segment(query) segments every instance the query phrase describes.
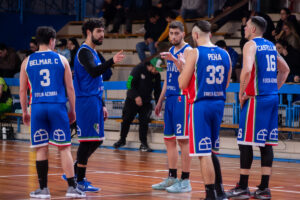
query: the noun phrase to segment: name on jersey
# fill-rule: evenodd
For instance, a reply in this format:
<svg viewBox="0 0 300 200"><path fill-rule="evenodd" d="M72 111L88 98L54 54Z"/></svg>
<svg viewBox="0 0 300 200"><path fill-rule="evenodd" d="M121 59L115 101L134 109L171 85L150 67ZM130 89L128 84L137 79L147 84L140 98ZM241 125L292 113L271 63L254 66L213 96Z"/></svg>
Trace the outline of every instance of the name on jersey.
<svg viewBox="0 0 300 200"><path fill-rule="evenodd" d="M167 71L172 72L178 72L178 70L176 66L172 61L172 63L168 62L167 67Z"/></svg>
<svg viewBox="0 0 300 200"><path fill-rule="evenodd" d="M204 96L215 96L216 97L225 95L224 94L224 92L222 91L216 91L214 92L204 92Z"/></svg>
<svg viewBox="0 0 300 200"><path fill-rule="evenodd" d="M261 45L257 46L257 51L276 51L276 47L272 45Z"/></svg>
<svg viewBox="0 0 300 200"><path fill-rule="evenodd" d="M211 60L222 60L222 58L220 54L208 54L208 59Z"/></svg>
<svg viewBox="0 0 300 200"><path fill-rule="evenodd" d="M175 90L177 89L173 86L167 86L167 90L177 91Z"/></svg>
<svg viewBox="0 0 300 200"><path fill-rule="evenodd" d="M48 92L34 93L34 96L37 97L42 97L47 96L45 97L53 96L57 96L57 91L50 91Z"/></svg>
<svg viewBox="0 0 300 200"><path fill-rule="evenodd" d="M263 78L263 83L277 83L277 78Z"/></svg>
<svg viewBox="0 0 300 200"><path fill-rule="evenodd" d="M58 64L58 60L56 57L55 59L51 60L53 59L40 59L30 60L29 63L30 66L43 65L52 65L54 62L54 64Z"/></svg>

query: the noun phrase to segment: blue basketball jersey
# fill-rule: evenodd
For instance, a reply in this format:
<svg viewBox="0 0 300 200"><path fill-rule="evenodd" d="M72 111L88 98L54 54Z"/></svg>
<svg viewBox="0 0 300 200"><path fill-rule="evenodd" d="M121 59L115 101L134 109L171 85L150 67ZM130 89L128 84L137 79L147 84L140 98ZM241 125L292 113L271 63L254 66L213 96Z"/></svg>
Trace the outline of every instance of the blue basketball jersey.
<svg viewBox="0 0 300 200"><path fill-rule="evenodd" d="M167 80L164 81L167 81L167 87L165 97L172 96L186 95L188 93L184 90L179 89L178 78L180 74L180 73L177 68L173 61L169 61L168 59L167 64ZM170 51L174 57L178 58L178 56L180 53L184 53L184 51L187 47L191 47L190 46L189 44L185 44L180 50L175 53L175 46L170 47Z"/></svg>
<svg viewBox="0 0 300 200"><path fill-rule="evenodd" d="M251 41L254 41L256 45L256 50L255 61L252 68L250 80L247 86L245 91L247 95L252 96L263 95L267 95L278 94L277 77L277 53L275 45L271 42L263 38L255 38Z"/></svg>
<svg viewBox="0 0 300 200"><path fill-rule="evenodd" d="M43 51L41 52L36 52L30 55L25 70L28 76L29 85L30 89L30 104L39 103L64 103L67 101L65 91L64 77L65 67L60 57L60 55L52 51Z"/></svg>
<svg viewBox="0 0 300 200"><path fill-rule="evenodd" d="M196 61L195 70L191 80L188 88L190 103L193 103L197 101L207 99L222 100L226 101L226 86L228 78L228 73L230 69L230 57L226 51L218 47L212 47L198 46L197 48L198 56Z"/></svg>
<svg viewBox="0 0 300 200"><path fill-rule="evenodd" d="M79 61L78 57L78 53L82 48L86 48L91 51L94 57L94 61L96 65L100 65L101 61L96 51L84 43L79 49L75 57L74 62L74 82L73 80L76 97L93 96L100 96L102 99L102 95L104 88L102 75L94 78L88 74L84 67Z"/></svg>

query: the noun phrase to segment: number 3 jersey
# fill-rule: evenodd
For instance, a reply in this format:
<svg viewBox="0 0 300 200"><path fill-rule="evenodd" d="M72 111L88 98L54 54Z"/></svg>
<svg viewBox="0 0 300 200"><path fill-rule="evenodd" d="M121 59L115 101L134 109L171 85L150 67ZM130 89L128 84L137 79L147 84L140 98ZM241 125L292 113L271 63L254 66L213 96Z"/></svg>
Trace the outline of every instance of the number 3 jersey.
<svg viewBox="0 0 300 200"><path fill-rule="evenodd" d="M189 103L193 103L202 100L210 99L215 100L226 100L226 86L228 78L228 73L230 69L230 57L226 51L218 47L212 47L198 46L197 49L198 55L195 66L195 70L191 80L188 87L189 99Z"/></svg>
<svg viewBox="0 0 300 200"><path fill-rule="evenodd" d="M65 103L67 99L66 98L64 79L64 75L65 69L64 65L60 57L60 55L52 51L42 51L40 52L36 52L30 55L25 70L28 76L29 85L30 93L30 104L39 103Z"/></svg>
<svg viewBox="0 0 300 200"><path fill-rule="evenodd" d="M250 96L269 95L278 94L277 77L277 53L275 45L271 42L263 38L255 38L252 40L256 45L256 49L255 60L252 68L250 80L246 88L245 93Z"/></svg>

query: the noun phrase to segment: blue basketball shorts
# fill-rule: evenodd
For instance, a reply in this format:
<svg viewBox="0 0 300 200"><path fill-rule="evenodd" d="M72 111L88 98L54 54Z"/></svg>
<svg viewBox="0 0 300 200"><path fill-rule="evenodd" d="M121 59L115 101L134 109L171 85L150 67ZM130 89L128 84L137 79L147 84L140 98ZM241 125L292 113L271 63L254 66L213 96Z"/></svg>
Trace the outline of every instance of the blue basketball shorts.
<svg viewBox="0 0 300 200"><path fill-rule="evenodd" d="M164 133L164 139L187 139L189 138L188 133L188 123L189 107L188 100L186 95L182 95L178 96L168 96L165 103L164 124L165 122Z"/></svg>
<svg viewBox="0 0 300 200"><path fill-rule="evenodd" d="M222 100L203 100L192 103L190 107L189 130L190 155L191 156L210 156L212 151L216 153L219 151L219 135L220 125L222 121L224 109L225 102Z"/></svg>
<svg viewBox="0 0 300 200"><path fill-rule="evenodd" d="M67 146L71 145L71 135L70 131L69 120L67 112L66 104L62 103L41 103L37 104L31 104L31 141L32 147L36 147L45 146L49 144L47 143L57 146Z"/></svg>
<svg viewBox="0 0 300 200"><path fill-rule="evenodd" d="M240 117L238 134L237 141L238 144L251 145L255 146L276 145L278 144L278 95L269 95L265 96L256 96L251 98L246 101L241 111Z"/></svg>
<svg viewBox="0 0 300 200"><path fill-rule="evenodd" d="M104 140L104 123L103 108L101 99L97 96L91 96L89 97L76 97L76 114L77 128L78 140L79 142L92 141L99 141Z"/></svg>

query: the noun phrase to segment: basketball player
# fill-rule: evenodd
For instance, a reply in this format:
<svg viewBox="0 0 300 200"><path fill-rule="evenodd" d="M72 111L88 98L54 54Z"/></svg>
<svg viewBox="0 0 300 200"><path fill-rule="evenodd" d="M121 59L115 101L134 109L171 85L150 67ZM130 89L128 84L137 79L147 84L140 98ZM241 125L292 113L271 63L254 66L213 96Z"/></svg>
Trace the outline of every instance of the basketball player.
<svg viewBox="0 0 300 200"><path fill-rule="evenodd" d="M77 52L74 62L74 84L76 99L76 110L77 126L78 140L80 143L77 153L77 158L74 166L76 171L78 187L83 191L94 192L99 191L99 188L93 186L85 178L88 159L102 143L104 139L104 121L107 117L107 110L102 100L103 84L102 74L115 63L117 63L123 60L124 56L120 50L114 57L103 63L102 64L95 49L97 45L101 45L104 37L104 25L100 19L88 19L82 26L82 32L86 39Z"/></svg>
<svg viewBox="0 0 300 200"><path fill-rule="evenodd" d="M32 147L36 148L36 166L40 187L35 191L30 193L30 197L39 198L51 198L50 193L47 187L48 163L48 143L58 147L60 154L62 167L66 175L69 186L66 195L68 197L85 197L85 193L77 189L74 178L73 161L71 153L71 136L69 124L75 122L75 98L70 67L66 58L54 52L56 33L54 29L50 27L38 27L36 34L36 39L39 45L39 51L32 54L23 61L20 74L20 99L22 108L24 124L31 127L31 141ZM30 99L29 104L31 107L31 113L27 109L27 96L28 84L30 91ZM67 92L70 108L68 113L66 106L66 96L65 91Z"/></svg>
<svg viewBox="0 0 300 200"><path fill-rule="evenodd" d="M269 189L269 180L271 172L273 157L273 151L272 146L278 144L278 91L284 83L289 73L289 67L277 51L275 45L271 42L261 37L267 26L267 22L262 17L256 16L250 18L247 23L245 29L245 37L250 41L245 44L243 51L243 66L240 79L240 89L239 96L240 104L242 109L240 118L237 142L239 144L240 156L240 180L236 187L231 190L227 193L227 197L242 199L248 199L250 195L248 184L249 173L253 159L253 151L252 146L257 146L260 148L261 156L262 177L261 182L257 189L254 193L254 197L258 199L271 199L271 193Z"/></svg>
<svg viewBox="0 0 300 200"><path fill-rule="evenodd" d="M211 152L217 152L219 148L219 130L222 119L226 97L226 89L229 85L231 74L231 61L228 53L224 50L212 44L210 40L210 36L211 24L206 21L199 21L193 25L192 34L193 39L198 46L188 54L183 70L178 79L180 88L184 89L188 88L190 108L189 125L190 156L198 156L200 160L201 171L206 191L206 200L222 199L226 199L220 183L216 181L220 191L220 196L217 196L215 188L215 173L213 160L218 158ZM218 171L219 175L221 178L221 172Z"/></svg>
<svg viewBox="0 0 300 200"><path fill-rule="evenodd" d="M167 72L162 91L155 110L156 115L160 114L162 107L162 103L166 96L164 120L165 122L164 139L167 150L169 173L168 178L162 182L151 186L152 188L158 190L166 190L169 192L177 193L182 192L189 192L192 190L189 178L190 170L190 164L188 136L187 126L188 118L188 105L186 91L181 90L178 85L178 81L179 71L172 60L167 60ZM192 49L184 40L185 33L183 24L178 21L170 22L169 29L169 40L173 46L170 49L169 53L162 54L162 58L168 58L173 56L177 59L178 55ZM177 162L178 158L177 141L181 149L182 169L182 173L180 181L177 178Z"/></svg>

